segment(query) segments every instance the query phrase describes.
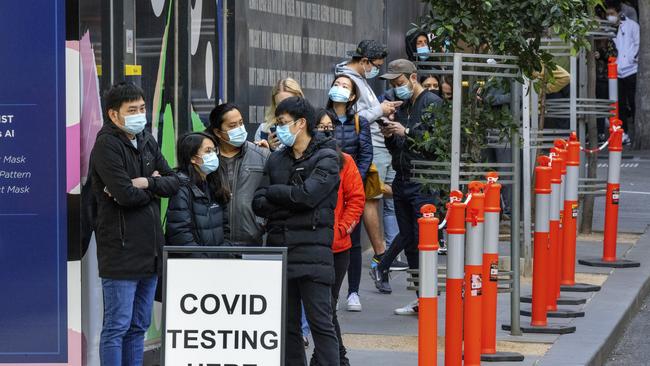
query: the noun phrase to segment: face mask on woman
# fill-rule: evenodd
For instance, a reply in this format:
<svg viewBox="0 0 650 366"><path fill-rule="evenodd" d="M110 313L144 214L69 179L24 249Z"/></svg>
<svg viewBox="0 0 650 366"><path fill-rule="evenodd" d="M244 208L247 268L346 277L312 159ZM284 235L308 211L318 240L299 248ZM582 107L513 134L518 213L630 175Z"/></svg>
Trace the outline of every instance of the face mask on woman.
<svg viewBox="0 0 650 366"><path fill-rule="evenodd" d="M207 175L217 170L219 166L219 160L218 156L215 152L211 152L202 156L203 163L200 166L201 171Z"/></svg>
<svg viewBox="0 0 650 366"><path fill-rule="evenodd" d="M351 92L350 90L336 85L333 85L329 91L328 95L330 99L334 102L343 103L347 103L349 100Z"/></svg>

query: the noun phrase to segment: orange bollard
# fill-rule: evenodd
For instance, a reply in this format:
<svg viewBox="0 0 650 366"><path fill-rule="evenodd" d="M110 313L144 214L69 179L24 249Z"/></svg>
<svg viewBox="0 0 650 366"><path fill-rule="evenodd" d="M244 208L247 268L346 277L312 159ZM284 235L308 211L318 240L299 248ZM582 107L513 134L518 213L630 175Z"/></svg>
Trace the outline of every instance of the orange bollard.
<svg viewBox="0 0 650 366"><path fill-rule="evenodd" d="M481 354L492 354L496 353L496 327L497 305L498 260L499 222L501 185L497 183L498 175L495 171L487 174L487 183L484 190L485 197L484 206L484 227L483 266L482 331Z"/></svg>
<svg viewBox="0 0 650 366"><path fill-rule="evenodd" d="M559 290L559 282L555 282L557 278L556 274L560 271L560 265L558 260L559 254L559 250L560 220L559 216L560 208L560 195L561 179L562 175L561 168L562 161L554 147L551 151L551 197L549 217L549 243L548 280L547 311L557 311L557 301Z"/></svg>
<svg viewBox="0 0 650 366"><path fill-rule="evenodd" d="M434 205L428 204L421 207L422 217L418 219L419 231L419 301L418 346L418 366L437 366L437 325L438 301L437 297L438 285L437 281L438 271L438 228L439 220L434 215L436 210Z"/></svg>
<svg viewBox="0 0 650 366"><path fill-rule="evenodd" d="M466 211L466 233L465 280L464 335L464 366L480 365L481 355L481 327L483 279L482 257L484 232L484 196L482 192L484 184L477 181L471 181L468 186L471 196Z"/></svg>
<svg viewBox="0 0 650 366"><path fill-rule="evenodd" d="M551 168L548 166L550 162L548 156L540 156L538 159L538 165L535 169L535 221L534 244L533 278L532 301L532 312L531 325L534 326L542 327L547 325L547 315L548 257L549 227L549 217L551 186Z"/></svg>
<svg viewBox="0 0 650 366"><path fill-rule="evenodd" d="M614 119L610 123L609 159L605 214L604 241L602 258L592 258L579 260L580 264L599 267L625 268L640 267L640 262L617 258L616 252L618 225L618 216L620 192L620 169L623 149L622 140L623 132L621 120Z"/></svg>
<svg viewBox="0 0 650 366"><path fill-rule="evenodd" d="M566 163L568 152L566 149L568 145L566 141L561 139L556 139L554 142L555 148L554 146L555 151L558 155L561 168L560 200L560 210L559 214L560 230L558 237L558 244L557 249L558 253L556 270L554 274L554 281L556 284L557 291L556 296L556 301L560 297L561 285L561 270L563 261L564 245L564 223L563 219L564 215L564 210L566 179Z"/></svg>
<svg viewBox="0 0 650 366"><path fill-rule="evenodd" d="M447 245L448 249L447 256L445 325L445 366L462 366L463 321L463 297L464 265L465 227L465 214L466 204L462 202L463 196L462 192L455 190L450 193L450 201L447 205Z"/></svg>
<svg viewBox="0 0 650 366"><path fill-rule="evenodd" d="M567 169L567 176L564 207L563 228L564 226L564 238L562 258L561 276L561 285L573 286L575 282L576 241L577 233L578 201L578 186L580 155L580 145L576 133L572 132L569 139L568 146L568 151L566 163Z"/></svg>

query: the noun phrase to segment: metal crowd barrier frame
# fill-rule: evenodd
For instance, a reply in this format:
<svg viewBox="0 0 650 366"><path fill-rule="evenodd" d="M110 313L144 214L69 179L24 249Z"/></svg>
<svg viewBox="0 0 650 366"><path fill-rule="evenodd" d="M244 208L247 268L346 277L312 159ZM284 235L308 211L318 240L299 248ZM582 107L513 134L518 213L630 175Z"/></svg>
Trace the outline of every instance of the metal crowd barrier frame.
<svg viewBox="0 0 650 366"><path fill-rule="evenodd" d="M511 286L511 335L521 335L520 326L520 285L519 281L520 265L520 208L520 159L519 155L520 143L519 131L514 131L509 142L512 153L512 163L492 164L473 164L461 162L460 146L462 101L462 78L469 76L506 78L511 80L511 98L510 109L515 123L520 124L521 116L521 90L515 79L520 77L519 67L512 62L518 60L516 56L461 53L431 53L426 56L436 60L416 61L419 76L434 75L452 75L453 79L451 160L446 162L413 161L413 180L425 183L449 184L450 190L458 190L461 184L467 184L474 176L484 180L484 173L491 168L498 167L505 179L498 181L505 185L511 185L511 222L516 224L511 225L511 241L510 239L512 281ZM487 59L493 59L497 63L487 63Z"/></svg>

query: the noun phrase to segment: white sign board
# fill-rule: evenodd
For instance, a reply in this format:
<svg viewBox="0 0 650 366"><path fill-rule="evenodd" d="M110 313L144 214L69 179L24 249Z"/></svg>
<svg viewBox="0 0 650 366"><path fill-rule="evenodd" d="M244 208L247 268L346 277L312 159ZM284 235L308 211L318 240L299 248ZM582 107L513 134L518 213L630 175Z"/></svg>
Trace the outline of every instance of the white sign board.
<svg viewBox="0 0 650 366"><path fill-rule="evenodd" d="M185 258L167 260L166 275L164 354L165 366L282 366L282 310L283 269L281 260L226 259L204 259Z"/></svg>

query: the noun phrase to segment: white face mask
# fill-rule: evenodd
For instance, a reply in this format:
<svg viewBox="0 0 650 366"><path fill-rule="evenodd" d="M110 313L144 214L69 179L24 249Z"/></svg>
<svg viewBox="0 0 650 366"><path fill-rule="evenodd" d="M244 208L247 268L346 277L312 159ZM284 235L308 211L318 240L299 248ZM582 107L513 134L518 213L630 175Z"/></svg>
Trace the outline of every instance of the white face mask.
<svg viewBox="0 0 650 366"><path fill-rule="evenodd" d="M607 19L610 23L616 23L618 22L618 18L617 16L609 15L608 14Z"/></svg>

